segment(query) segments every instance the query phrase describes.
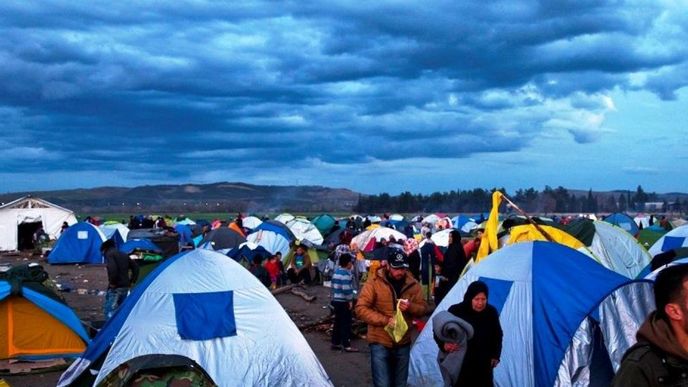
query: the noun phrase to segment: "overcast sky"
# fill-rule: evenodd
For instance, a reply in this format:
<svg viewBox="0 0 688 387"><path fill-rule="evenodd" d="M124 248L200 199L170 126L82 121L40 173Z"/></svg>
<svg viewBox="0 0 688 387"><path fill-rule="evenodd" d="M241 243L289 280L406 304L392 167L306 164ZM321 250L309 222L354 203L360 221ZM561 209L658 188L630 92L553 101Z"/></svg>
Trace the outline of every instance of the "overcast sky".
<svg viewBox="0 0 688 387"><path fill-rule="evenodd" d="M688 192L688 3L684 1L553 0L523 1L227 2L42 1L0 1L0 192L86 187L230 181L276 185L309 184L348 188L364 193L428 192L493 187L542 189L546 186L601 190L642 188L651 192Z"/></svg>

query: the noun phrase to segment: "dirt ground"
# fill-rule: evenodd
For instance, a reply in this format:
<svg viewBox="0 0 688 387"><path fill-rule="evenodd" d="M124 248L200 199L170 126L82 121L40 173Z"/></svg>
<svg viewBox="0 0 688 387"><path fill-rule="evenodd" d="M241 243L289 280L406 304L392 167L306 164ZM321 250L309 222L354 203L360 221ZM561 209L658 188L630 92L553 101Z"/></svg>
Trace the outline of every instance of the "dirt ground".
<svg viewBox="0 0 688 387"><path fill-rule="evenodd" d="M330 350L328 323L315 325L316 322L326 319L329 314L328 301L329 289L321 286L312 286L301 290L306 294L317 297L310 303L302 298L287 292L275 296L293 320L301 329L311 348L322 364L335 386L372 386L369 349L365 340L359 337L354 337L351 345L361 350L359 353L344 353ZM31 256L27 254L0 254L0 266L36 262L43 266L53 280L69 291L61 292L67 302L84 322L102 320L102 306L104 298L101 291L106 288L106 268L102 265L49 265L39 256ZM20 375L0 375L11 387L30 386L54 386L63 371L53 371L40 374Z"/></svg>

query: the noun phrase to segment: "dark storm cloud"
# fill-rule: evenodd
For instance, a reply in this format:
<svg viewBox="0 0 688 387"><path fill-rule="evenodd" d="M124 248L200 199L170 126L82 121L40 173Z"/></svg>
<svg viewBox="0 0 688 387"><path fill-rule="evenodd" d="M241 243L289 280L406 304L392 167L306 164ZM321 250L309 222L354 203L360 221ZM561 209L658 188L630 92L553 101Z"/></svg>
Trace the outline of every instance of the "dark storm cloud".
<svg viewBox="0 0 688 387"><path fill-rule="evenodd" d="M463 158L480 153L517 151L526 148L536 137L551 130L566 133L577 143L595 142L604 132L603 115L610 107L599 97L614 89L646 89L665 99L676 98L675 91L688 84L685 39L687 18L652 1L623 4L616 1L569 1L461 3L442 1L430 3L376 2L369 5L351 2L309 3L296 2L235 4L188 2L149 5L137 2L95 3L53 2L46 4L0 3L0 130L3 148L14 150L0 172L10 173L42 170L121 171L158 180L187 178L201 164L206 171L286 165L312 159L334 164L413 158ZM639 84L631 75L645 74Z"/></svg>

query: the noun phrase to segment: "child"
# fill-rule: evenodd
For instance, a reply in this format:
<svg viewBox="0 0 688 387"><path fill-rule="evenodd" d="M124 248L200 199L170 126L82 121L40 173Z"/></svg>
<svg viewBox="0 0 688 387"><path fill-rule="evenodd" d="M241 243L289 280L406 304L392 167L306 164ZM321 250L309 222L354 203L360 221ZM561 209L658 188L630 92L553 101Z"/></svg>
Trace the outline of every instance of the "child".
<svg viewBox="0 0 688 387"><path fill-rule="evenodd" d="M340 267L337 268L332 278L332 304L335 316L332 337L332 350L343 350L347 352L358 352L358 349L351 347L350 342L350 338L352 319L353 297L353 276L351 271L353 266L351 254L342 254L339 259Z"/></svg>
<svg viewBox="0 0 688 387"><path fill-rule="evenodd" d="M278 262L276 253L268 259L268 260L265 264L265 268L269 274L271 282L271 288L274 289L279 285L280 279L280 262Z"/></svg>
<svg viewBox="0 0 688 387"><path fill-rule="evenodd" d="M271 284L270 278L268 272L262 265L262 256L257 254L252 258L252 263L249 269L250 272L259 279L260 282L268 288L270 288Z"/></svg>

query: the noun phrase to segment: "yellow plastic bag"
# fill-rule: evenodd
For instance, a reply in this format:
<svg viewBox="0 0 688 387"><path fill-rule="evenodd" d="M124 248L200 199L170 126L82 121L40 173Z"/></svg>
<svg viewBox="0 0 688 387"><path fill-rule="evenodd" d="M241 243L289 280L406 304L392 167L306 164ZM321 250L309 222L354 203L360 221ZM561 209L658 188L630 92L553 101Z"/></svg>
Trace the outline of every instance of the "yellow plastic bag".
<svg viewBox="0 0 688 387"><path fill-rule="evenodd" d="M394 326L387 325L384 329L392 338L395 343L400 342L408 330L408 325L405 320L402 312L399 308L401 300L397 300L396 311L394 318L395 322Z"/></svg>

